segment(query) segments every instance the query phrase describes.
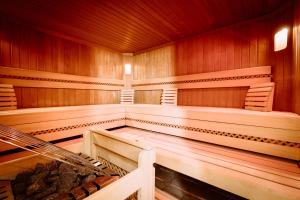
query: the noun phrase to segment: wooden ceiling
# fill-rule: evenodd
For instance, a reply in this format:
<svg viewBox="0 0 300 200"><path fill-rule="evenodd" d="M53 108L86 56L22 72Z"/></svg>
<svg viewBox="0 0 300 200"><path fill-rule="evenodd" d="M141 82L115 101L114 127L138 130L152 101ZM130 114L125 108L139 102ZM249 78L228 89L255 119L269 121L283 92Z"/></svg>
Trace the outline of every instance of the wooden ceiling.
<svg viewBox="0 0 300 200"><path fill-rule="evenodd" d="M136 52L206 31L264 15L277 9L290 1L284 0L0 0L0 12L17 20L50 33L81 42L90 44L103 46L121 52Z"/></svg>

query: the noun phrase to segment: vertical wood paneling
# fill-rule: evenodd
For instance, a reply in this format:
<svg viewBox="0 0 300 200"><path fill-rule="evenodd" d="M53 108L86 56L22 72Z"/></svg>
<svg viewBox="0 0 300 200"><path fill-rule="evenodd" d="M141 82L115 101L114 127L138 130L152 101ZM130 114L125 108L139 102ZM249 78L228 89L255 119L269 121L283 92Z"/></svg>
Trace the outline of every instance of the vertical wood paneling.
<svg viewBox="0 0 300 200"><path fill-rule="evenodd" d="M293 67L294 81L293 93L294 95L294 109L296 113L300 114L300 3L298 0L297 3L295 7L295 11L293 29L293 63L294 69Z"/></svg>
<svg viewBox="0 0 300 200"><path fill-rule="evenodd" d="M175 47L172 45L168 46L136 55L133 58L133 79L147 79L160 77L173 76L176 74L176 69L174 68L175 60ZM135 103L156 104L160 104L160 98L162 91L136 91L135 96Z"/></svg>
<svg viewBox="0 0 300 200"><path fill-rule="evenodd" d="M104 49L90 47L70 41L59 38L39 32L26 26L9 21L6 16L0 16L0 66L12 67L69 74L88 76L93 76L102 78L119 79L123 79L123 58L122 54ZM78 90L64 89L36 88L25 88L17 87L16 92L18 104L18 108L61 106L86 105L90 104L119 103L119 92L115 91Z"/></svg>
<svg viewBox="0 0 300 200"><path fill-rule="evenodd" d="M272 65L272 70L273 80L276 84L276 88L274 102L274 110L283 111L293 111L291 102L292 86L292 35L289 35L288 47L284 50L279 52L273 52L273 36L282 26L292 26L292 6L278 12L270 15L213 31L180 41L163 48L153 50L135 55L134 60L135 61L134 74L134 79L143 79L177 75L182 75L217 71L260 66L265 65ZM245 100L246 88L231 88L223 89L217 88L215 89L204 89L180 90L178 96L178 105L185 105L231 107L242 108ZM145 96L140 93L137 95ZM142 100L138 102L142 103Z"/></svg>

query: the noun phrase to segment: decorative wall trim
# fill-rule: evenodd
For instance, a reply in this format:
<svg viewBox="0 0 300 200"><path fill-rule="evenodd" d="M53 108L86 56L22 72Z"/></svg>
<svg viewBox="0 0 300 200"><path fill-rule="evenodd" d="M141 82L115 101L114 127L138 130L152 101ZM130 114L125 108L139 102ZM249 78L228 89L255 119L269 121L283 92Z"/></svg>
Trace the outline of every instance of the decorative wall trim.
<svg viewBox="0 0 300 200"><path fill-rule="evenodd" d="M80 128L92 126L97 125L105 124L110 123L117 122L125 120L125 118L120 118L116 119L108 120L93 122L86 123L84 124L78 124L70 126L54 128L52 129L43 130L39 131L30 132L27 134L36 135L46 134L50 133L62 131L75 129Z"/></svg>
<svg viewBox="0 0 300 200"><path fill-rule="evenodd" d="M157 85L161 85L174 84L191 83L208 82L218 81L235 80L249 79L260 78L269 78L272 76L269 74L262 74L260 75L242 76L229 77L219 78L200 79L192 80L174 81L165 82L153 83L135 84L132 85L135 86L140 86Z"/></svg>
<svg viewBox="0 0 300 200"><path fill-rule="evenodd" d="M8 75L4 75L0 74L0 78L13 79L29 80L46 81L54 82L71 83L87 84L100 85L118 86L124 86L121 84L106 83L102 82L90 82L84 81L68 80L58 79L44 78L32 77L20 76Z"/></svg>
<svg viewBox="0 0 300 200"><path fill-rule="evenodd" d="M206 129L193 127L180 125L174 124L164 123L153 121L144 120L131 118L126 118L126 120L133 121L141 123L149 124L158 126L162 126L167 127L180 129L188 131L192 131L197 132L203 134L208 134L222 136L240 139L248 140L258 142L266 143L284 146L296 148L300 148L300 143L297 143L286 141L277 140L268 138L258 137L240 134L224 132Z"/></svg>
<svg viewBox="0 0 300 200"><path fill-rule="evenodd" d="M135 90L148 90L169 88L171 87L181 89L205 88L226 87L244 87L249 86L256 83L263 83L271 81L271 66L263 66L261 67L256 67L240 69L230 70L197 74L181 76L176 76L170 77L149 79L143 80L134 80L132 85Z"/></svg>
<svg viewBox="0 0 300 200"><path fill-rule="evenodd" d="M109 90L121 90L124 86L123 80L109 79L103 79L95 77L83 76L72 75L59 73L46 72L40 71L19 69L15 68L4 67L0 67L0 83L10 84L16 86L23 87L46 88L61 88L84 89Z"/></svg>

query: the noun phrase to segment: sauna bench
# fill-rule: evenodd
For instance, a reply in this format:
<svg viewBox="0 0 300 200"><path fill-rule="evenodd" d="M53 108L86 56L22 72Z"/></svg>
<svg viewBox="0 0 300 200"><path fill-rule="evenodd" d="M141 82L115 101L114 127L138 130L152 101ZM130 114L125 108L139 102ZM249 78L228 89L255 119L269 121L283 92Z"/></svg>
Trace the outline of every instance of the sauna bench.
<svg viewBox="0 0 300 200"><path fill-rule="evenodd" d="M250 151L296 160L300 160L300 116L296 114L285 112L267 112L253 111L241 109L227 108L195 107L191 106L171 106L149 105L140 105L126 105L126 125L130 127L134 127L180 137L227 146Z"/></svg>
<svg viewBox="0 0 300 200"><path fill-rule="evenodd" d="M119 104L107 104L103 105L91 105L79 106L57 107L35 108L22 109L6 111L0 111L0 124L6 125L19 130L36 136L37 137L46 141L50 141L65 140L70 138L79 137L86 131L93 128L98 128L100 127L106 129L117 127L125 125L125 107ZM1 144L0 148L0 152L6 152L15 149L14 146L6 144Z"/></svg>
<svg viewBox="0 0 300 200"><path fill-rule="evenodd" d="M145 130L128 127L118 129L111 131L116 135L128 139L146 143L152 146L156 147L156 163L189 176L220 188L249 199L300 199L300 170L297 165L296 161L269 156L231 148L196 141Z"/></svg>
<svg viewBox="0 0 300 200"><path fill-rule="evenodd" d="M169 106L142 104L125 105L117 104L107 104L103 105L94 105L44 108L20 109L0 112L0 123L34 135L39 138L48 141L58 140L81 135L86 131L93 128L102 128L107 129L125 126L134 127L190 139L196 140L262 153L296 160L300 160L300 116L296 114L285 112L263 112L240 109L228 108L220 108L185 106ZM1 145L0 152L14 148L8 145Z"/></svg>

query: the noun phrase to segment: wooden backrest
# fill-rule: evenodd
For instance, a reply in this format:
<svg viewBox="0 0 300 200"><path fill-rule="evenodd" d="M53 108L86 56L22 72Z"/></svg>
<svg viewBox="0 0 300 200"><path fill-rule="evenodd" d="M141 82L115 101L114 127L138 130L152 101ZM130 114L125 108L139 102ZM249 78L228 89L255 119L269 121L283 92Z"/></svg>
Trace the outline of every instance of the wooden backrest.
<svg viewBox="0 0 300 200"><path fill-rule="evenodd" d="M15 93L14 89L12 85L4 84L0 84L0 111L8 110L12 110L17 109L17 102Z"/></svg>
<svg viewBox="0 0 300 200"><path fill-rule="evenodd" d="M262 111L267 112L272 111L273 102L274 90L274 86L275 86L274 82L270 82L272 83L265 83L255 84L251 85L247 93L245 101L245 109L249 110Z"/></svg>
<svg viewBox="0 0 300 200"><path fill-rule="evenodd" d="M125 89L121 90L121 99L120 103L123 104L134 104L134 90L132 89Z"/></svg>
<svg viewBox="0 0 300 200"><path fill-rule="evenodd" d="M167 89L163 89L163 92L161 98L161 105L175 105L176 107L177 103L177 95L178 89L176 88L165 88Z"/></svg>

